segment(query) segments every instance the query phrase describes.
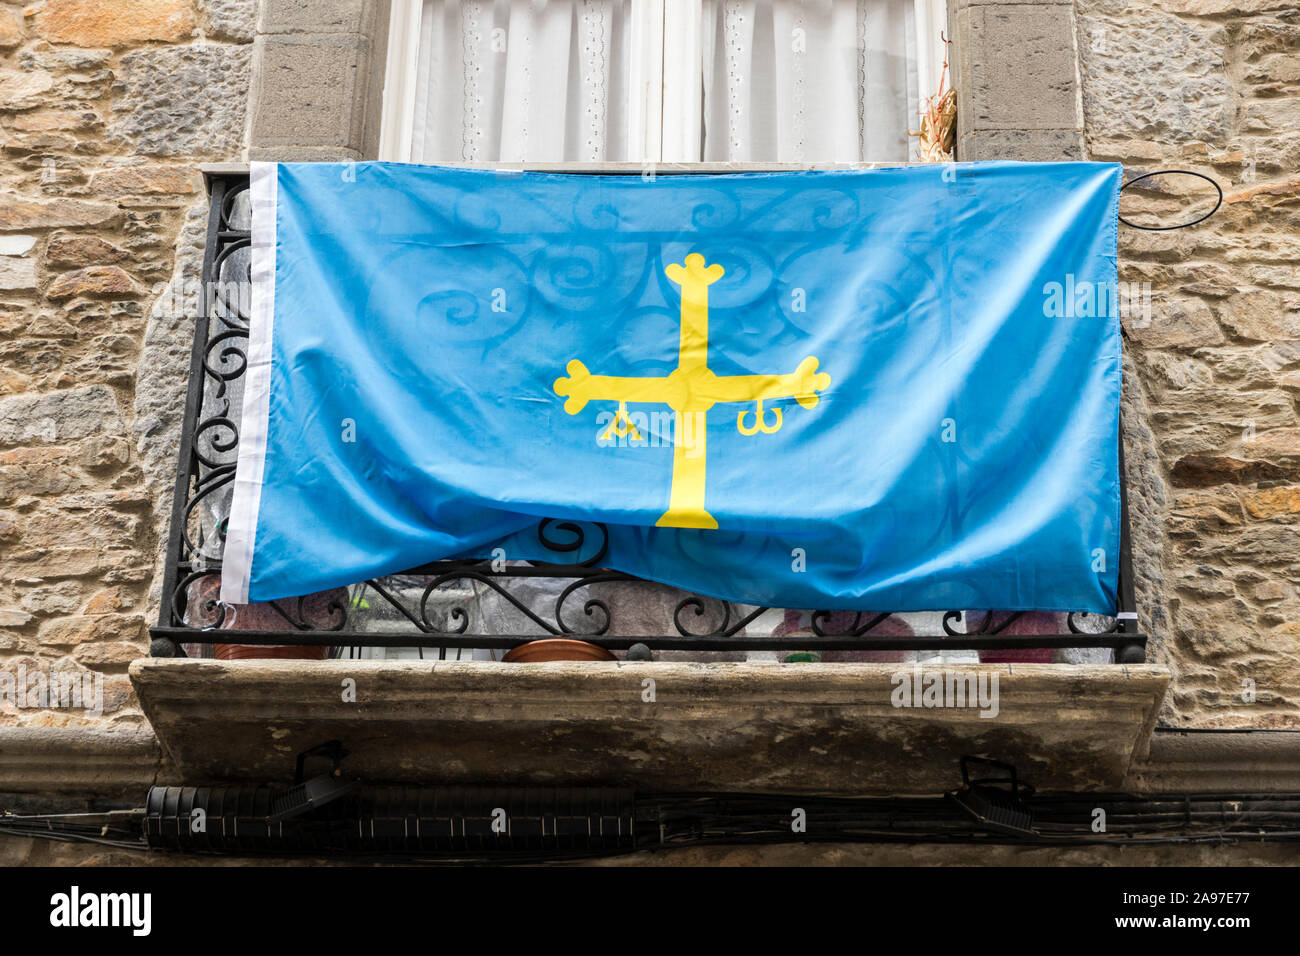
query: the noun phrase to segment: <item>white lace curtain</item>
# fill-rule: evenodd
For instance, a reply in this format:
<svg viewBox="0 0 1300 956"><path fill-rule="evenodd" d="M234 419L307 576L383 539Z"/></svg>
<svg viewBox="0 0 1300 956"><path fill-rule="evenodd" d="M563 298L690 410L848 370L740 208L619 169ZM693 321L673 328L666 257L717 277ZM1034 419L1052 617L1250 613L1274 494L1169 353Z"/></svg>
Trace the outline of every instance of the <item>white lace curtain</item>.
<svg viewBox="0 0 1300 956"><path fill-rule="evenodd" d="M704 0L703 55L704 121L703 160L810 162L901 161L912 154L906 130L917 128L918 85L912 0Z"/></svg>
<svg viewBox="0 0 1300 956"><path fill-rule="evenodd" d="M618 0L424 0L422 16L411 158L415 161L594 161L623 158L627 152L627 4Z"/></svg>
<svg viewBox="0 0 1300 956"><path fill-rule="evenodd" d="M813 162L900 161L912 157L907 131L917 126L918 101L939 80L918 71L915 0L701 0L698 63L674 64L672 23L661 40L668 69L691 69L699 97L700 146L697 155L667 156L663 159ZM652 39L637 34L632 0L423 0L410 157L415 162L643 160L645 155L631 155L638 137L632 129L633 63L659 56ZM646 74L642 83L662 83L662 76ZM922 56L920 67L938 70Z"/></svg>

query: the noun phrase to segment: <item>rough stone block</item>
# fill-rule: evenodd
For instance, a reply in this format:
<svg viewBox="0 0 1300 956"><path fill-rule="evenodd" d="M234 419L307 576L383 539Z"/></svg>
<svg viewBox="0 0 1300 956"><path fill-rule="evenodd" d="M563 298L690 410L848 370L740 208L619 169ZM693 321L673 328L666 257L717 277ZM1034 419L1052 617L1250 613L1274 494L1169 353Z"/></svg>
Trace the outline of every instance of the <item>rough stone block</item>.
<svg viewBox="0 0 1300 956"><path fill-rule="evenodd" d="M1291 480L1297 477L1297 470L1263 461L1251 461L1225 456L1188 455L1175 461L1170 469L1170 480L1175 486L1188 488L1207 487L1228 483L1246 484L1261 481Z"/></svg>
<svg viewBox="0 0 1300 956"><path fill-rule="evenodd" d="M0 256L0 290L28 290L35 289L37 285L34 260L9 256Z"/></svg>
<svg viewBox="0 0 1300 956"><path fill-rule="evenodd" d="M38 549L11 555L11 565L15 578L21 582L42 581L48 579L74 578L95 575L106 575L123 564L123 554L119 552L112 553L85 547Z"/></svg>
<svg viewBox="0 0 1300 956"><path fill-rule="evenodd" d="M226 158L238 156L242 148L252 46L206 43L202 45L132 51L121 58L113 106L116 119L109 130L113 137L133 143L137 152L145 155Z"/></svg>
<svg viewBox="0 0 1300 956"><path fill-rule="evenodd" d="M68 646L136 641L140 640L144 626L143 616L131 614L101 614L97 615L83 615L53 620L41 625L38 634L39 643L48 646Z"/></svg>
<svg viewBox="0 0 1300 956"><path fill-rule="evenodd" d="M1084 159L1084 142L1083 131L1076 129L1029 130L1007 130L977 129L968 132L958 140L957 156L963 161L1008 160L1039 162L1077 161Z"/></svg>
<svg viewBox="0 0 1300 956"><path fill-rule="evenodd" d="M250 147L265 151L283 148L361 151L363 144L369 68L369 42L364 38L346 34L317 34L313 35L260 37L256 40L255 81L251 102Z"/></svg>
<svg viewBox="0 0 1300 956"><path fill-rule="evenodd" d="M173 480L190 363L189 342L193 333L193 320L188 310L168 306L200 280L208 213L206 201L200 200L189 209L176 246L176 256L172 279L159 302L152 308L141 351L134 391L133 431L139 461L153 500L156 540L166 541L170 518L170 484Z"/></svg>
<svg viewBox="0 0 1300 956"><path fill-rule="evenodd" d="M0 109L11 110L27 109L42 105L47 95L54 85L54 78L50 73L43 71L25 71L21 72L6 72L0 75Z"/></svg>
<svg viewBox="0 0 1300 956"><path fill-rule="evenodd" d="M1198 299L1164 301L1157 313L1147 322L1127 319L1124 324L1129 333L1140 345L1151 348L1179 348L1190 349L1210 347L1224 343L1225 338L1208 304Z"/></svg>
<svg viewBox="0 0 1300 956"><path fill-rule="evenodd" d="M118 263L128 258L130 254L102 238L94 236L87 236L65 233L57 233L51 237L46 250L47 263L51 265L79 268L88 266Z"/></svg>
<svg viewBox="0 0 1300 956"><path fill-rule="evenodd" d="M164 166L151 164L111 168L94 174L90 185L97 195L107 198L138 195L159 196L193 195L198 191L200 180L198 173L191 167Z"/></svg>
<svg viewBox="0 0 1300 956"><path fill-rule="evenodd" d="M1245 292L1231 296L1219 310L1218 316L1221 323L1234 335L1243 339L1259 341L1269 341L1292 338L1300 338L1300 321L1289 315L1281 297L1273 292Z"/></svg>
<svg viewBox="0 0 1300 956"><path fill-rule="evenodd" d="M1159 5L1170 12L1198 16L1238 15L1245 16L1268 12L1295 9L1294 0L1159 0Z"/></svg>
<svg viewBox="0 0 1300 956"><path fill-rule="evenodd" d="M201 5L206 16L209 35L241 42L251 42L255 35L258 7L258 0L203 0Z"/></svg>
<svg viewBox="0 0 1300 956"><path fill-rule="evenodd" d="M1300 486L1282 486L1248 492L1243 497L1244 507L1252 517L1265 520L1283 518L1300 522Z"/></svg>
<svg viewBox="0 0 1300 956"><path fill-rule="evenodd" d="M11 235L9 236L0 236L0 255L7 256L25 256L31 251L35 244L36 240L35 236Z"/></svg>
<svg viewBox="0 0 1300 956"><path fill-rule="evenodd" d="M85 488L88 483L87 476L68 466L69 449L56 445L43 445L38 448L21 448L0 452L0 501L14 501L27 496L47 497L60 495ZM24 535L27 524L26 520L14 525L14 534ZM6 560L12 557L11 541L7 541ZM51 430L44 421L37 425L47 429L46 434Z"/></svg>
<svg viewBox="0 0 1300 956"><path fill-rule="evenodd" d="M74 654L75 659L81 664L94 668L108 666L119 666L126 665L139 658L147 656L147 650L142 639L132 641L106 642L89 643L78 647Z"/></svg>
<svg viewBox="0 0 1300 956"><path fill-rule="evenodd" d="M121 433L123 426L116 398L106 385L94 385L44 394L11 396L0 400L0 444L49 443L79 439L102 433Z"/></svg>
<svg viewBox="0 0 1300 956"><path fill-rule="evenodd" d="M10 129L22 132L43 132L55 130L84 131L99 127L101 123L98 114L90 110L81 109L77 110L44 110L34 113L28 113L17 115L6 121L6 126Z"/></svg>
<svg viewBox="0 0 1300 956"><path fill-rule="evenodd" d="M24 70L81 71L92 71L108 67L114 51L107 49L70 48L66 47L51 48L46 44L40 44L21 53L19 63Z"/></svg>
<svg viewBox="0 0 1300 956"><path fill-rule="evenodd" d="M131 295L138 291L130 275L119 267L111 266L93 266L60 276L51 284L46 294L50 300L57 301L81 295L102 296Z"/></svg>
<svg viewBox="0 0 1300 956"><path fill-rule="evenodd" d="M1233 115L1233 98L1225 64L1228 34L1220 23L1191 21L1148 8L1143 15L1116 22L1100 16L1081 15L1079 19L1080 63L1083 79L1083 103L1090 136L1117 139L1141 138L1176 143L1197 142L1224 143L1228 137Z"/></svg>
<svg viewBox="0 0 1300 956"><path fill-rule="evenodd" d="M37 9L35 16L35 30L41 38L53 43L63 43L83 47L122 47L148 41L176 42L190 37L195 27L194 14L190 0L115 0L111 4L98 0L46 0Z"/></svg>
<svg viewBox="0 0 1300 956"><path fill-rule="evenodd" d="M955 79L959 90L964 83L968 89L968 129L1053 130L1082 128L1078 104L1073 8L1063 4L982 4L963 11L970 26L965 36L968 54L962 64L969 72Z"/></svg>
<svg viewBox="0 0 1300 956"><path fill-rule="evenodd" d="M378 3L374 0L262 0L258 32L264 34L349 33L370 36L375 22Z"/></svg>
<svg viewBox="0 0 1300 956"><path fill-rule="evenodd" d="M0 48L11 48L21 43L24 36L22 26L17 17L11 11L0 11Z"/></svg>

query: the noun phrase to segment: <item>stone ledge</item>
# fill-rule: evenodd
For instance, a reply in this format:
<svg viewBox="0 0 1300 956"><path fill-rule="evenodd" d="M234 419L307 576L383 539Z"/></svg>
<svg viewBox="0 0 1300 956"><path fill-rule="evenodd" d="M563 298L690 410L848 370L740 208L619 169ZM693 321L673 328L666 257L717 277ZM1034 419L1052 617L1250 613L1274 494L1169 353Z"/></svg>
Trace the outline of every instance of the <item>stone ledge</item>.
<svg viewBox="0 0 1300 956"><path fill-rule="evenodd" d="M958 757L980 753L1014 763L1040 790L1115 790L1121 785L1135 756L1142 757L1169 680L1168 671L1158 666L964 665L960 672L999 676L999 714L985 719L973 708L896 708L890 704L897 664L624 663L535 664L363 661L216 661L148 659L133 663L130 678L167 755L187 783L287 780L299 751L336 737L350 750L348 771L371 781L605 784L649 790L701 790L845 794L932 794L958 785ZM345 677L356 681L356 703L342 702ZM642 701L646 678L654 680L655 702Z"/></svg>
<svg viewBox="0 0 1300 956"><path fill-rule="evenodd" d="M1300 731L1266 730L1240 731L1193 731L1161 730L1152 735L1148 756L1135 761L1124 789L1135 792L1231 794L1277 792L1300 793Z"/></svg>
<svg viewBox="0 0 1300 956"><path fill-rule="evenodd" d="M157 782L161 769L161 750L153 733L148 727L132 730L105 730L90 728L9 727L0 729L0 793L78 794L109 798L126 795L141 801L148 787Z"/></svg>

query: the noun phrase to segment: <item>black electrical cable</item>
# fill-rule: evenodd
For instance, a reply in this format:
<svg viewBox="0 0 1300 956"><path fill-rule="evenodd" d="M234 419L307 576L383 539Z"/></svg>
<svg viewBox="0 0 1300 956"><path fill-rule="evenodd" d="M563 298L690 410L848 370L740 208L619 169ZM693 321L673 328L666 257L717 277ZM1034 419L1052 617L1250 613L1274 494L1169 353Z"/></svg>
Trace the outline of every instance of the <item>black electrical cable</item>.
<svg viewBox="0 0 1300 956"><path fill-rule="evenodd" d="M18 837L43 839L58 842L73 842L94 844L128 850L149 850L148 844L142 838L134 841L114 840L93 835L65 831L32 829L0 825L0 834Z"/></svg>
<svg viewBox="0 0 1300 956"><path fill-rule="evenodd" d="M226 788L225 803L206 807L223 824L205 835L203 845L187 845L188 816L177 813L177 803L149 802L155 808L94 813L6 814L0 817L0 834L94 844L128 850L159 849L145 837L146 820L152 833L170 833L169 843L186 852L268 858L292 855L380 861L433 862L450 864L553 863L698 846L853 843L1014 844L1029 846L1135 846L1280 842L1300 843L1300 795L1250 795L1238 797L1189 795L1141 797L1129 794L1038 795L1026 802L1033 815L1033 830L1017 836L991 831L944 797L861 798L728 794L649 794L622 805L636 836L635 844L538 846L506 838L494 847L492 837L471 837L471 843L437 849L421 841L420 821L428 835L435 824L428 802L431 795L443 800L440 824L446 833L448 806L455 806L473 826L484 814L455 802L464 788L364 787L360 793L270 827L245 795L267 793L267 788ZM594 790L595 803L572 808L569 820L611 812ZM1105 811L1105 832L1092 832L1096 810ZM805 828L792 828L792 811L802 809ZM226 821L233 820L232 839L225 841ZM501 788L499 795L528 790Z"/></svg>

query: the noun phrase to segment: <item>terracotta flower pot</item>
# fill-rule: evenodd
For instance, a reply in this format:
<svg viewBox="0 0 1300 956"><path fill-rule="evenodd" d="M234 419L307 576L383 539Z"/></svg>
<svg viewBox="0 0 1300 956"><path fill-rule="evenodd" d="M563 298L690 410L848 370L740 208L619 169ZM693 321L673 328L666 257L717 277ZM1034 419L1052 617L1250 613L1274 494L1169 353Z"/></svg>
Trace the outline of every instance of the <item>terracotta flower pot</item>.
<svg viewBox="0 0 1300 956"><path fill-rule="evenodd" d="M1008 635L1021 635L1062 633L1065 628L1065 615L1052 612L1024 612L1000 633ZM1052 663L1056 652L1050 648L1029 648L1013 650L980 650L979 657L981 663ZM980 620L980 612L967 611L966 620Z"/></svg>
<svg viewBox="0 0 1300 956"><path fill-rule="evenodd" d="M611 661L616 660L615 656L605 648L584 641L569 639L543 639L526 643L513 648L501 659L506 662L527 663L563 661Z"/></svg>
<svg viewBox="0 0 1300 956"><path fill-rule="evenodd" d="M214 657L218 660L280 659L323 660L328 656L328 648L321 646L216 644L214 644Z"/></svg>
<svg viewBox="0 0 1300 956"><path fill-rule="evenodd" d="M286 619L269 604L259 604L228 606L223 611L215 607L219 591L220 575L210 574L191 582L188 594L187 623L200 626L219 622L218 630L227 640L236 641L240 630L272 630L286 628ZM212 652L216 660L278 659L323 660L329 657L329 647L312 645L247 645L235 643L214 643ZM342 587L316 593L298 600L296 609L303 618L317 626L336 625L338 609L346 606L348 591Z"/></svg>

